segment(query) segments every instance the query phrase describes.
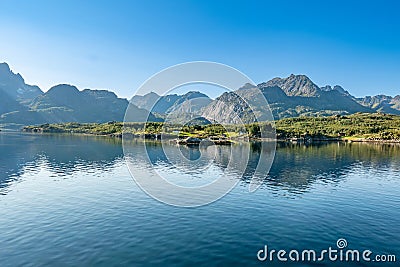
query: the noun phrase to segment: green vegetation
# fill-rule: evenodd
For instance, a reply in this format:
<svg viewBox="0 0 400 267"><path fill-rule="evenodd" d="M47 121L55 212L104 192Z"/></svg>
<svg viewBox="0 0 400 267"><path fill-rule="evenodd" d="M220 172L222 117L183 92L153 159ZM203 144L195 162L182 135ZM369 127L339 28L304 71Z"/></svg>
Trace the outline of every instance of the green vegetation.
<svg viewBox="0 0 400 267"><path fill-rule="evenodd" d="M336 138L340 137L344 139L357 139L396 140L400 140L400 116L376 113L372 114L368 113L358 113L348 116L342 116L338 115L326 117L303 117L282 119L276 122L277 133L278 137L283 138L300 137L306 135L314 137L321 137Z"/></svg>
<svg viewBox="0 0 400 267"><path fill-rule="evenodd" d="M39 126L27 126L23 127L22 131L29 132L35 132L58 133L76 133L85 134L104 135L108 135L120 133L122 130L123 122L109 122L101 124L97 123L73 123L51 124L43 124Z"/></svg>
<svg viewBox="0 0 400 267"><path fill-rule="evenodd" d="M362 113L352 114L354 115L342 116L338 115L326 117L307 117L287 118L275 122L277 139L305 138L322 139L344 139L353 140L357 139L372 140L400 140L400 116L375 113L376 114ZM257 138L261 137L261 132L272 132L273 130L271 123L267 123L240 125L223 125L219 124L195 125L165 124L161 122L135 123L110 122L102 124L92 123L83 124L79 123L51 124L45 124L38 126L25 126L22 131L31 132L72 133L79 133L101 135L121 135L122 132L139 135L167 133L173 136L190 137L198 137L203 138L213 136L226 136L234 138L247 135L252 138Z"/></svg>

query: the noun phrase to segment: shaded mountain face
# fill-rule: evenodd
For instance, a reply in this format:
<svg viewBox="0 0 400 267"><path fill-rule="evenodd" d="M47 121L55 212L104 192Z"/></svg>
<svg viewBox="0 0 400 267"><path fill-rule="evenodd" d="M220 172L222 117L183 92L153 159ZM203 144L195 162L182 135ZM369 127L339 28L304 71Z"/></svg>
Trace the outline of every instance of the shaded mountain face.
<svg viewBox="0 0 400 267"><path fill-rule="evenodd" d="M12 112L3 113L0 117L0 123L9 125L12 124L19 126L25 125L51 123L77 122L86 123L98 122L99 123L111 121L123 121L126 109L128 106L128 101L117 97L114 93L104 90L92 90L86 89L80 92L76 87L69 85L57 85L33 100L29 106L19 106ZM145 110L132 105L130 111L134 110L135 116L129 119L136 122L145 121L161 121L151 113L150 114Z"/></svg>
<svg viewBox="0 0 400 267"><path fill-rule="evenodd" d="M20 74L13 73L7 63L0 63L0 115L4 113L12 112L20 110L24 110L28 109L24 105L39 95L43 93L39 87L25 84L24 80Z"/></svg>
<svg viewBox="0 0 400 267"><path fill-rule="evenodd" d="M111 92L103 90L86 90L80 91L74 86L62 84L53 87L48 91L37 97L30 103L29 110L23 110L15 112L11 114L7 114L3 116L3 122L13 122L23 124L30 124L72 122L104 122L123 119L128 102L126 99L121 99Z"/></svg>
<svg viewBox="0 0 400 267"><path fill-rule="evenodd" d="M175 102L167 111L167 113L173 113L171 112L178 113L176 112L183 113L191 113L200 111L203 107L207 106L212 100L206 95L200 92L196 91L192 91L180 96Z"/></svg>
<svg viewBox="0 0 400 267"><path fill-rule="evenodd" d="M196 112L210 103L211 99L206 95L202 93L195 91L191 91L183 95L172 94L170 95L160 96L153 92L147 94L143 96L134 96L131 101L132 103L140 108L143 108L152 112L163 114L167 114L179 112L179 113L188 112Z"/></svg>
<svg viewBox="0 0 400 267"><path fill-rule="evenodd" d="M145 109L149 111L162 114L166 113L169 108L180 98L177 94L168 95L164 96L160 96L153 92L151 92L143 96L140 96L136 95L131 99L131 103L137 106L137 107Z"/></svg>
<svg viewBox="0 0 400 267"><path fill-rule="evenodd" d="M182 95L173 94L162 96L152 92L142 96L134 96L130 102L141 108L143 108L159 115L167 122L173 123L192 124L200 117L201 110L213 101L206 95L197 91L191 91ZM199 122L203 123L203 117Z"/></svg>
<svg viewBox="0 0 400 267"><path fill-rule="evenodd" d="M10 95L5 92L1 90L0 91L0 114L16 111L17 110L19 110L28 109L22 105L17 101L10 96Z"/></svg>
<svg viewBox="0 0 400 267"><path fill-rule="evenodd" d="M136 95L131 99L131 103L135 105L140 108L142 108L148 110L152 109L152 108L157 101L160 97L159 95L153 92L151 92L147 94L142 96Z"/></svg>
<svg viewBox="0 0 400 267"><path fill-rule="evenodd" d="M7 63L0 63L0 91L3 95L6 94L12 99L18 102L25 102L33 99L43 93L39 87L26 84L24 80L20 74L13 73Z"/></svg>
<svg viewBox="0 0 400 267"><path fill-rule="evenodd" d="M74 86L69 85L65 84L62 84L55 86L50 89L45 93L41 95L34 99L30 105L31 108L35 110L42 109L57 107L69 107L69 106L73 107L77 105L79 106L83 105L83 101L81 101L80 95L80 91Z"/></svg>
<svg viewBox="0 0 400 267"><path fill-rule="evenodd" d="M64 84L56 85L44 93L36 86L26 85L21 75L13 73L7 64L3 63L0 66L0 124L6 125L13 128L30 124L56 123L73 122L96 122L123 121L126 109L128 106L128 101L117 97L115 93L105 90L94 90L86 89L80 92L75 86ZM132 105L130 110L134 110L135 118L130 118L136 121L161 121L151 113Z"/></svg>
<svg viewBox="0 0 400 267"><path fill-rule="evenodd" d="M63 84L51 88L49 91L38 97L30 105L31 109L48 118L46 122L62 122L66 121L83 122L96 122L119 121L123 121L126 109L128 106L128 100L119 98L114 93L106 90L91 90L87 89L80 91L74 86ZM138 121L148 113L145 110L137 108L136 111ZM152 116L149 120L153 120Z"/></svg>

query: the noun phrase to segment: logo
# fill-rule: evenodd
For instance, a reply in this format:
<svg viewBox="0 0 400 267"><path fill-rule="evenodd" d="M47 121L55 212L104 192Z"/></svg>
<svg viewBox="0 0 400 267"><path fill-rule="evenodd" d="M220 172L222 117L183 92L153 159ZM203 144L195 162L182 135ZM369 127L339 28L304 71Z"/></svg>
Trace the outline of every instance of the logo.
<svg viewBox="0 0 400 267"><path fill-rule="evenodd" d="M392 254L374 254L371 250L367 249L362 251L355 249L347 249L348 244L346 239L342 238L339 238L336 243L336 248L330 246L326 249L318 251L311 249L298 250L294 249L290 250L283 250L269 249L267 244L262 249L257 252L257 258L259 261L298 262L321 262L326 261L337 262L335 261L344 262L396 262L396 256Z"/></svg>

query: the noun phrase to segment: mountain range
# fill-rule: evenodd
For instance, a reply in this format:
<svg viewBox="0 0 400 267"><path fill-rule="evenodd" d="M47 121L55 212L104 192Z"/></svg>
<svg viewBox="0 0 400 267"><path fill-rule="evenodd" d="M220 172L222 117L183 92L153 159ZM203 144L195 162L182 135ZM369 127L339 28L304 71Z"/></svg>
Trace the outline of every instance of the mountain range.
<svg viewBox="0 0 400 267"><path fill-rule="evenodd" d="M107 90L95 90L85 89L80 91L74 86L66 84L57 85L44 92L37 86L27 85L21 75L13 73L6 63L0 63L0 124L10 128L20 127L25 125L34 124L74 122L79 122L84 123L95 122L122 121L129 103L128 99L118 98L116 94ZM147 117L148 112L133 105L132 106L139 121L145 121ZM148 120L152 121L160 121L151 113Z"/></svg>
<svg viewBox="0 0 400 267"><path fill-rule="evenodd" d="M267 82L254 86L247 85L234 92L228 92L223 94L203 109L203 115L207 118L211 118L222 123L228 123L233 114L229 109L232 104L235 108L234 112L243 121L247 123L254 121L254 116L249 116L247 103L251 104L254 114L268 114L268 108L264 105L257 104L253 96L260 91L267 100L274 119L303 116L324 116L340 114L350 114L358 112L376 112L373 108L363 104L339 86L326 86L321 88L316 85L305 75L291 75L286 78L275 78ZM400 114L400 110L393 110L393 112ZM230 103L230 105L221 105L221 103Z"/></svg>
<svg viewBox="0 0 400 267"><path fill-rule="evenodd" d="M255 85L247 84L233 92L225 92L214 100L200 92L192 91L182 95L173 94L162 96L152 92L142 96L134 96L130 102L126 99L120 98L113 92L106 90L99 90L85 89L81 91L72 85L64 84L57 85L44 92L37 86L26 84L21 75L12 71L7 63L0 63L0 124L4 127L19 127L30 124L58 123L69 122L97 122L122 121L129 104L135 115L133 121L145 121L149 113L148 121L160 121L164 119L187 120L194 116L199 116L217 121L221 123L235 123L232 114L233 110L244 122L252 122L255 114L261 114L268 109L253 97L260 91L269 102L270 108L275 119L302 116L323 116L339 114L350 114L358 112L380 112L400 115L400 95L394 97L390 96L380 95L357 98L353 96L339 85L320 87L314 83L305 75L291 75L286 78L277 78ZM249 109L248 103L252 103L253 111Z"/></svg>

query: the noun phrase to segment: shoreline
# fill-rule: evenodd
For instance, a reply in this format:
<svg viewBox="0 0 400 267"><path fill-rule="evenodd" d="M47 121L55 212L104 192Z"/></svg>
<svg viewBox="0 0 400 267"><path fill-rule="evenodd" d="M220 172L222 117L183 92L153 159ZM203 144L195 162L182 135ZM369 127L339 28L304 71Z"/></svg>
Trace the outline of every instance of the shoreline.
<svg viewBox="0 0 400 267"><path fill-rule="evenodd" d="M280 139L278 138L274 139L258 138L251 137L248 141L243 138L231 138L232 144L236 143L267 142L272 142L292 144L309 144L332 143L338 142L343 143L365 143L388 144L400 144L400 140L383 140L360 138L356 138L346 137L341 139L339 138L330 138L307 140L294 140L291 138ZM12 132L17 133L24 133L38 135L63 135L80 136L101 137L105 137L119 139L123 139L122 133L114 134L104 134L90 133L68 132L60 132L26 131L15 131L2 131L2 133L8 133ZM136 134L134 135L130 134L129 139L133 140L136 139L142 139L152 141L168 142L172 141L176 142L179 138L176 136L167 138L163 140L161 138L153 137L147 137L143 134ZM161 135L159 134L145 134L148 135ZM185 145L184 143L179 145Z"/></svg>
<svg viewBox="0 0 400 267"><path fill-rule="evenodd" d="M192 138L196 143L206 139L223 142L229 140L236 142L269 141L292 143L302 143L306 144L326 142L391 143L400 143L400 116L376 113L372 114L357 113L353 115L321 117L302 117L286 118L270 122L251 123L242 125L232 124L221 125L217 123L213 124L195 125L167 124L163 122L131 122L127 123L114 121L99 123L82 123L74 122L23 126L21 132L44 133L83 134L97 136L106 136L118 138L128 137L133 138L158 139L176 139L177 142ZM274 139L267 140L262 138L269 136Z"/></svg>

